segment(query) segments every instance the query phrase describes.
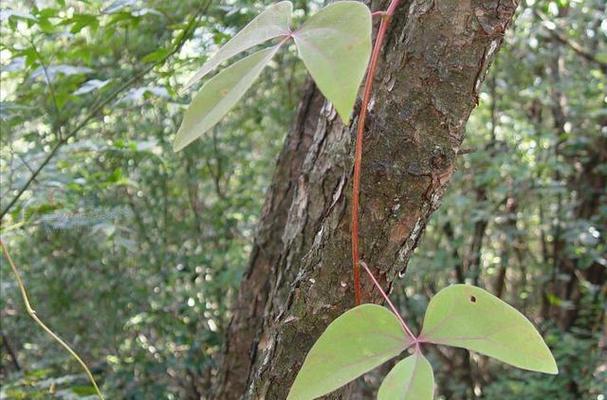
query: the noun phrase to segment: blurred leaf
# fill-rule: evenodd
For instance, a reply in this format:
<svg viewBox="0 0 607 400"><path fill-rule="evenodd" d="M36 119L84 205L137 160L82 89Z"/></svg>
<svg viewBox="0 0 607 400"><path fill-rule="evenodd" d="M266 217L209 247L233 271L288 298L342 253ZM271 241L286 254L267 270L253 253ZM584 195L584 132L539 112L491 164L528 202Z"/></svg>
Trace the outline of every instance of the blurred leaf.
<svg viewBox="0 0 607 400"><path fill-rule="evenodd" d="M89 14L75 14L72 18L68 19L63 22L65 24L71 24L72 26L70 32L75 34L80 32L83 28L89 27L94 30L98 28L99 24L99 20L97 16Z"/></svg>
<svg viewBox="0 0 607 400"><path fill-rule="evenodd" d="M116 0L108 6L101 11L102 13L107 14L111 14L116 13L129 6L136 4L137 0Z"/></svg>
<svg viewBox="0 0 607 400"><path fill-rule="evenodd" d="M74 92L74 95L81 95L89 93L93 91L101 88L108 84L111 80L101 80L93 79L84 83L79 89Z"/></svg>
<svg viewBox="0 0 607 400"><path fill-rule="evenodd" d="M169 54L169 50L165 48L160 48L146 55L142 60L144 62L156 62L163 59L165 57Z"/></svg>

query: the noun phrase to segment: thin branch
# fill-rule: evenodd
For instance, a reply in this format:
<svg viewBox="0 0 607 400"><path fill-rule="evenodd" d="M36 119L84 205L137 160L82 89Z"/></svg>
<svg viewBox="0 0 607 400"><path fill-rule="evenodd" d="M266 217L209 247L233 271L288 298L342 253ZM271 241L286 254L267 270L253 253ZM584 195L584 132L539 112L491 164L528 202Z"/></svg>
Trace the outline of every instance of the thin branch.
<svg viewBox="0 0 607 400"><path fill-rule="evenodd" d="M193 32L198 18L201 14L207 10L211 3L209 0L204 6L200 7L191 19L186 27L178 38L172 51L167 54L157 62L150 65L136 74L117 88L105 98L93 106L91 110L82 121L78 124L64 137L59 140L48 155L36 169L22 187L18 191L16 195L12 198L0 214L0 222L21 197L40 173L55 156L62 146L66 144L69 140L77 135L81 129L85 127L105 106L117 98L123 92L155 68L165 63L171 57L180 50Z"/></svg>
<svg viewBox="0 0 607 400"><path fill-rule="evenodd" d="M32 49L36 55L40 62L41 67L43 71L51 97L55 109L56 117L55 115L56 120L60 119L60 111L57 100L54 85L52 82L50 75L48 71L48 67L45 60L42 55L38 50L33 40L28 39L31 45ZM60 130L58 134L61 134Z"/></svg>
<svg viewBox="0 0 607 400"><path fill-rule="evenodd" d="M91 372L85 363L71 347L42 322L37 315L36 312L30 304L28 295L25 287L17 268L12 259L3 241L0 238L0 243L3 253L9 264L15 277L21 293L21 296L25 305L27 313L41 328L64 348L81 366L84 370L89 380L93 386L98 396L101 400L105 400Z"/></svg>
<svg viewBox="0 0 607 400"><path fill-rule="evenodd" d="M1 330L0 331L0 336L2 339L2 344L6 349L9 356L10 357L14 367L16 371L21 371L21 366L18 361L17 355L13 348L13 346L11 345L9 340L5 333Z"/></svg>
<svg viewBox="0 0 607 400"><path fill-rule="evenodd" d="M352 198L351 232L352 252L353 274L356 306L361 303L360 267L359 242L359 219L360 197L360 183L362 156L363 138L368 107L371 97L375 72L385 35L392 16L397 8L400 0L392 0L385 14L383 14L375 41L366 77L362 101L357 126L357 131L355 147Z"/></svg>
<svg viewBox="0 0 607 400"><path fill-rule="evenodd" d="M568 38L555 30L548 29L551 35L557 40L571 49L577 54L588 61L595 64L605 73L607 73L607 63L602 61L597 58L595 54L586 49L578 43Z"/></svg>
<svg viewBox="0 0 607 400"><path fill-rule="evenodd" d="M12 152L12 154L14 154L19 158L22 163L30 172L30 173L34 173L34 171L33 169L25 159L22 155L17 152Z"/></svg>
<svg viewBox="0 0 607 400"><path fill-rule="evenodd" d="M590 62L595 64L600 68L603 73L607 74L607 62L598 59L595 53L585 48L580 44L558 31L556 25L552 22L542 13L534 9L534 13L543 23L544 27L554 39L565 45L575 52L576 54Z"/></svg>

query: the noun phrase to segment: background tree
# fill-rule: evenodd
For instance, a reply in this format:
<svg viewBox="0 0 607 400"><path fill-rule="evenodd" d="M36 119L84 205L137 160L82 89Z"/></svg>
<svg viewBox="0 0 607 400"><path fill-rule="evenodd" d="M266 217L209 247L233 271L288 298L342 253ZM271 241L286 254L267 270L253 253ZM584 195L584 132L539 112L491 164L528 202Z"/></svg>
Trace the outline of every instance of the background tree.
<svg viewBox="0 0 607 400"><path fill-rule="evenodd" d="M188 100L176 92L205 57L263 9L264 3L241 0L227 4L192 1L168 2L152 1L59 1L3 2L1 14L1 116L2 234L21 270L40 316L79 350L93 368L108 398L208 398L224 381L218 363L231 315L252 312L237 308L236 291L247 264L258 265L244 276L264 298L272 287L273 312L280 309L297 265L313 265L322 252L309 252L303 261L294 256L312 248L319 221L329 225L342 212L347 217L350 138L312 87L304 85L305 75L293 52L283 52L225 122L181 153L173 154L170 144ZM440 209L434 214L402 280L394 281L391 293L411 320L420 319L428 297L452 281L477 282L525 312L541 328L556 355L562 373L555 377L528 375L467 353L432 352L440 388L446 398L598 398L604 391L605 214L605 62L607 29L603 1L541 1L520 4L514 29L506 31L504 47L479 94L479 106L471 116L460 156L447 159L457 167ZM396 266L378 256L397 219L372 223L376 208L370 199L383 190L409 196L395 212L398 217L437 180L427 176L429 148L413 151L383 138L404 138L413 128L401 121L433 121L415 115L432 109L388 100L412 95L405 85L425 70L390 74L391 68L432 63L440 71L449 71L448 64L441 63L439 40L433 40L421 59L400 60L407 38L415 38L442 8L429 9L414 30L405 10L423 7L424 2L405 2L393 23L376 86L377 97L368 123L362 234L365 260L373 267L387 272L382 283L394 280ZM2 395L9 398L85 396L92 392L77 367L27 319L4 259L2 263ZM255 231L262 201L288 126L292 126L273 178L287 187L272 186L269 193L281 193L262 211L262 224ZM335 243L335 252L348 259L347 223L324 232L321 244ZM390 164L373 163L390 143L387 154L402 159L400 175L412 184L403 192ZM303 355L318 328L339 311L321 309L299 350ZM293 267L267 286L258 275L277 262ZM378 383L372 374L357 384L356 394L369 399ZM340 194L330 214L297 198L307 191L317 205ZM298 20L319 9L320 3L300 1L295 4ZM52 156L20 197L7 208L31 175L52 152ZM293 257L276 261L273 246L282 246L283 236ZM322 160L330 154L342 160L336 167L324 172ZM291 205L304 205L309 217L304 225ZM461 103L450 101L436 106L471 108L468 96ZM270 341L259 335L257 361ZM251 325L244 326L242 339L256 335ZM344 308L351 297L336 291ZM266 215L282 209L271 226ZM298 143L301 147L296 158L287 150ZM242 303L259 313L262 303ZM304 228L282 233L281 222L288 226ZM348 287L349 262L341 267ZM326 176L324 185L312 185L319 176ZM301 169L312 172L300 183ZM404 226L394 237L409 236ZM72 138L64 138L86 120ZM451 100L471 94L465 90Z"/></svg>

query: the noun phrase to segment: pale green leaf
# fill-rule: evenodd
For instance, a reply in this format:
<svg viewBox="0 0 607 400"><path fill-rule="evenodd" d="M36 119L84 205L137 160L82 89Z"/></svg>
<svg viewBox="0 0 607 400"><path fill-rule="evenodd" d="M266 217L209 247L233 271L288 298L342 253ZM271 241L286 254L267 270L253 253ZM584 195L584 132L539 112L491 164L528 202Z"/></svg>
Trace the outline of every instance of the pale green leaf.
<svg viewBox="0 0 607 400"><path fill-rule="evenodd" d="M263 69L281 46L276 46L259 51L237 62L225 69L205 83L193 100L185 114L174 143L174 150L179 151L217 124L221 119L239 100L258 77Z"/></svg>
<svg viewBox="0 0 607 400"><path fill-rule="evenodd" d="M432 400L434 389L434 377L432 367L426 358L419 352L397 363L385 378L378 392L378 400Z"/></svg>
<svg viewBox="0 0 607 400"><path fill-rule="evenodd" d="M442 290L431 300L426 313L422 332L420 338L426 342L460 347L486 355L520 368L553 374L558 373L557 365L549 349L531 322L515 309L506 303L482 289L468 285L454 285Z"/></svg>
<svg viewBox="0 0 607 400"><path fill-rule="evenodd" d="M344 123L348 123L360 85L364 77L371 52L371 15L368 7L359 2L351 1L340 1L327 6L307 20L301 28L293 34L299 54L317 85L323 94L332 102Z"/></svg>
<svg viewBox="0 0 607 400"><path fill-rule="evenodd" d="M364 304L350 310L343 314L332 322L317 341L309 352L291 388L288 400L311 400L331 392L342 386L400 353L407 348L411 341L392 312L381 306L370 304Z"/></svg>
<svg viewBox="0 0 607 400"><path fill-rule="evenodd" d="M288 35L290 31L291 16L293 7L291 1L282 1L269 7L261 13L241 30L229 41L217 51L215 55L205 63L202 67L188 82L185 86L186 89L199 80L222 63L237 54L259 44L276 37Z"/></svg>

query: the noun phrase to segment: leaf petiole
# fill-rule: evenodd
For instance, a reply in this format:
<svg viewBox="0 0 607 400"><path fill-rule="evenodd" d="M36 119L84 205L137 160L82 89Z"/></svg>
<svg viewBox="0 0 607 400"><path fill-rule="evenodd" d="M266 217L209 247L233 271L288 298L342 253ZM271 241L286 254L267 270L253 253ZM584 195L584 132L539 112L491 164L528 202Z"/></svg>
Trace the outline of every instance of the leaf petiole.
<svg viewBox="0 0 607 400"><path fill-rule="evenodd" d="M379 284L367 265L364 261L360 260L360 263L368 274L376 287L380 292L384 299L385 299L391 310L395 315L399 321L405 332L412 340L412 344L416 346L416 352L419 351L419 342L418 338L414 335L404 320L400 315L398 311L388 296Z"/></svg>

